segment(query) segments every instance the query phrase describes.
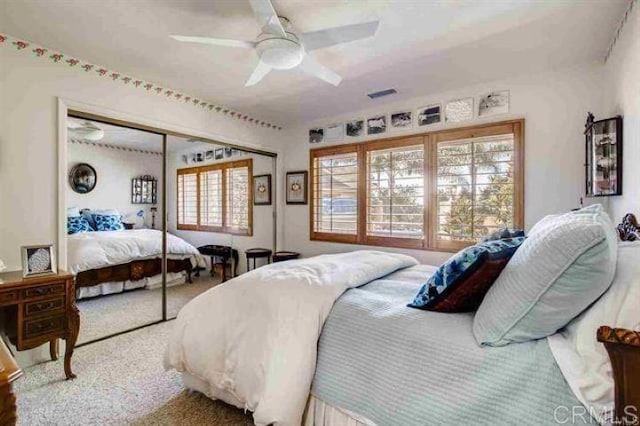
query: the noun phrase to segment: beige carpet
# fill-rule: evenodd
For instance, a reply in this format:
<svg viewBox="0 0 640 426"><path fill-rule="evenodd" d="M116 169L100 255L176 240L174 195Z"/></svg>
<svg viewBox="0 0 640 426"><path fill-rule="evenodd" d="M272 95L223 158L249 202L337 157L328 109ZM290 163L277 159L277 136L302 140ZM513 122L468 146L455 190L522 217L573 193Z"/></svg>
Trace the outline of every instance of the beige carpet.
<svg viewBox="0 0 640 426"><path fill-rule="evenodd" d="M143 288L120 293L79 300L77 304L81 315L81 325L77 344L86 342L161 320L162 316L162 292L161 288L149 290ZM219 283L219 278L212 278L205 272L198 278L194 277L193 282L167 288L167 318L175 317L181 308L190 300Z"/></svg>
<svg viewBox="0 0 640 426"><path fill-rule="evenodd" d="M27 368L24 376L15 382L18 405L18 424L27 425L103 425L110 424L176 425L252 425L252 417L241 410L218 401L213 401L197 393L185 391L179 375L175 371L165 372L162 366L162 358L168 336L174 321L148 327L76 349L73 359L73 369L79 378L72 381L64 381L62 359Z"/></svg>

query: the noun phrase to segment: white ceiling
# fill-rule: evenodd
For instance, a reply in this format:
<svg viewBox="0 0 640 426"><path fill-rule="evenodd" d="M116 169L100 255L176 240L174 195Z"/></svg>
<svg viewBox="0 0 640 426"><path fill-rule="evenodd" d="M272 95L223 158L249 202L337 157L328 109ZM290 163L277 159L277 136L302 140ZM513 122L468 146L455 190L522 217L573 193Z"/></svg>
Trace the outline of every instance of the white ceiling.
<svg viewBox="0 0 640 426"><path fill-rule="evenodd" d="M381 23L377 37L312 52L320 61L343 76L343 83L337 88L307 76L296 70L270 73L258 86L245 88L244 83L257 63L257 58L251 50L180 43L168 38L169 34L195 35L254 40L259 31L248 2L243 0L0 0L0 28L7 33L118 71L199 96L211 102L284 125L343 113L369 107L375 102L393 101L435 93L461 86L569 64L602 59L629 0L432 0L373 1L341 0L273 0L276 12L289 18L297 29L303 32L379 19ZM384 100L370 101L365 93L394 87L399 93Z"/></svg>

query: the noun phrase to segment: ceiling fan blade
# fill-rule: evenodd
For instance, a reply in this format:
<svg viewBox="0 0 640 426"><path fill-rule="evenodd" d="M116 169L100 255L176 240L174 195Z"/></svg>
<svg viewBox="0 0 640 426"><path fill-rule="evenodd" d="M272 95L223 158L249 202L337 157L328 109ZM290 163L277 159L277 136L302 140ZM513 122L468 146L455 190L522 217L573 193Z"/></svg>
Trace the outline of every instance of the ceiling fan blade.
<svg viewBox="0 0 640 426"><path fill-rule="evenodd" d="M371 22L330 28L313 32L303 33L301 37L306 51L310 51L332 46L337 44L346 43L374 36L379 26L379 21L373 21Z"/></svg>
<svg viewBox="0 0 640 426"><path fill-rule="evenodd" d="M338 86L342 80L340 76L332 70L316 61L316 60L309 55L306 55L303 61L299 66L304 72L327 82L335 86Z"/></svg>
<svg viewBox="0 0 640 426"><path fill-rule="evenodd" d="M203 44L215 45L233 47L251 48L255 47L256 43L252 42L239 40L227 39L204 37L192 36L170 35L170 37L178 41L185 42L189 42Z"/></svg>
<svg viewBox="0 0 640 426"><path fill-rule="evenodd" d="M253 86L263 79L271 70L271 67L265 64L261 61L259 61L258 64L249 78L245 84L245 87Z"/></svg>
<svg viewBox="0 0 640 426"><path fill-rule="evenodd" d="M270 0L249 0L252 8L261 28L262 32L271 34L286 38L286 33L276 13Z"/></svg>

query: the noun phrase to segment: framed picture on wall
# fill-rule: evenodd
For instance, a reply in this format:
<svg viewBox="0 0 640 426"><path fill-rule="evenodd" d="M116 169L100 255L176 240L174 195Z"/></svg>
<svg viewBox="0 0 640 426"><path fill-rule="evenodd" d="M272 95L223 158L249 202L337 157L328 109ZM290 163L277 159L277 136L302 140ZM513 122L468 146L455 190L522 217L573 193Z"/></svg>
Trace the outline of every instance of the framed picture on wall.
<svg viewBox="0 0 640 426"><path fill-rule="evenodd" d="M593 121L593 115L589 114L586 125L585 133L586 139L586 196L591 197L622 195L622 117L619 116L603 120Z"/></svg>
<svg viewBox="0 0 640 426"><path fill-rule="evenodd" d="M356 138L364 136L365 132L365 119L357 119L355 120L347 121L345 124L345 136L348 138Z"/></svg>
<svg viewBox="0 0 640 426"><path fill-rule="evenodd" d="M302 204L306 205L308 203L307 194L307 187L308 171L296 171L292 172L287 172L286 177L286 204Z"/></svg>
<svg viewBox="0 0 640 426"><path fill-rule="evenodd" d="M271 190L271 174L266 174L264 175L258 175L253 177L253 183L254 193L253 195L254 205L272 205Z"/></svg>
<svg viewBox="0 0 640 426"><path fill-rule="evenodd" d="M390 124L392 130L402 130L411 128L413 125L413 120L412 111L403 111L390 114Z"/></svg>
<svg viewBox="0 0 640 426"><path fill-rule="evenodd" d="M441 104L435 104L433 105L427 106L419 108L416 112L417 118L417 126L425 126L440 123L441 121Z"/></svg>

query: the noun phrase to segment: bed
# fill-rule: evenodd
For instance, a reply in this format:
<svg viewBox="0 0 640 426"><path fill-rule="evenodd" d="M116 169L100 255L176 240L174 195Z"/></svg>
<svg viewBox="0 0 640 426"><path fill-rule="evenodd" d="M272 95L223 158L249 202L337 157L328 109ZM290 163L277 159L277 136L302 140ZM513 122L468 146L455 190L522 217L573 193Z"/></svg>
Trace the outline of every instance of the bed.
<svg viewBox="0 0 640 426"><path fill-rule="evenodd" d="M250 272L199 295L181 310L172 331L164 358L165 368L180 371L186 387L252 412L257 425L340 425L509 424L606 423L613 409L613 381L607 353L595 338L597 328L605 324L632 328L640 326L640 318L635 301L640 300L640 243L612 245L618 254L614 282L591 305L560 330L547 337L499 347L479 346L471 331L475 313L444 313L416 310L406 305L435 270L404 255L371 251L327 255L269 265Z"/></svg>
<svg viewBox="0 0 640 426"><path fill-rule="evenodd" d="M162 231L150 229L131 229L133 230L99 231L77 233L67 236L67 262L69 271L75 275L78 299L119 292L139 288L157 288L161 283L162 259ZM171 234L167 234L167 245L168 255L167 268L168 276L167 281L173 285L191 281L191 273L195 267L205 267L204 259L195 247L184 240Z"/></svg>

